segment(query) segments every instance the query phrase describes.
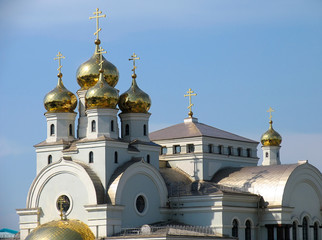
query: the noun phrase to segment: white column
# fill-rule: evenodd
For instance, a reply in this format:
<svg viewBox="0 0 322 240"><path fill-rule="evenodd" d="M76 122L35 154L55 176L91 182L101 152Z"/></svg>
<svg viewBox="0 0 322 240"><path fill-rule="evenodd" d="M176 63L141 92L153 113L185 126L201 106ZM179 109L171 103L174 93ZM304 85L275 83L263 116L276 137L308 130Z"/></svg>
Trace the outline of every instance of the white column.
<svg viewBox="0 0 322 240"><path fill-rule="evenodd" d="M85 105L85 97L87 90L78 90L77 93L79 99L79 103L78 107L79 113L78 125L77 134L78 138L82 138L86 137L87 129L87 118L85 110L86 110Z"/></svg>

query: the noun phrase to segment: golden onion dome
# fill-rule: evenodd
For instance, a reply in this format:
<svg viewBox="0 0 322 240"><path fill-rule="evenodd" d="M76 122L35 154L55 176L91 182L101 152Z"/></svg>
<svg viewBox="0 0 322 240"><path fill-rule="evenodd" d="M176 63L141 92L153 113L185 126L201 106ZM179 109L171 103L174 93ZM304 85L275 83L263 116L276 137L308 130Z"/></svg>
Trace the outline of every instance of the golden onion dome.
<svg viewBox="0 0 322 240"><path fill-rule="evenodd" d="M100 108L108 108L115 109L118 102L119 97L118 90L117 90L109 85L104 79L102 70L100 70L99 80L98 81L95 86L92 87L87 90L85 98L85 104L87 109Z"/></svg>
<svg viewBox="0 0 322 240"><path fill-rule="evenodd" d="M58 75L58 81L57 85L53 90L46 94L45 98L44 99L44 103L45 109L49 112L55 113L58 112L73 112L77 105L77 99L75 95L64 87L62 80L62 75L60 72Z"/></svg>
<svg viewBox="0 0 322 240"><path fill-rule="evenodd" d="M120 96L118 104L123 113L147 113L151 106L151 97L139 88L136 82L136 73L132 74L132 84L130 88Z"/></svg>
<svg viewBox="0 0 322 240"><path fill-rule="evenodd" d="M270 124L269 128L261 137L261 142L263 146L280 146L281 142L282 142L282 138L280 134L273 129L272 125L273 121L271 119L269 123Z"/></svg>
<svg viewBox="0 0 322 240"><path fill-rule="evenodd" d="M95 40L96 48L95 52L91 58L87 61L80 65L78 69L77 70L76 77L77 75L77 81L80 86L82 90L86 90L92 87L98 82L100 65L99 67L99 60L98 47L100 43L100 39L96 39L98 40ZM107 83L112 87L115 87L118 81L119 77L119 73L117 68L103 57L103 61L102 68L104 71L104 78Z"/></svg>
<svg viewBox="0 0 322 240"><path fill-rule="evenodd" d="M27 236L26 240L93 240L95 239L94 235L88 226L84 223L78 220L60 220L56 221L52 221L41 225L36 228Z"/></svg>

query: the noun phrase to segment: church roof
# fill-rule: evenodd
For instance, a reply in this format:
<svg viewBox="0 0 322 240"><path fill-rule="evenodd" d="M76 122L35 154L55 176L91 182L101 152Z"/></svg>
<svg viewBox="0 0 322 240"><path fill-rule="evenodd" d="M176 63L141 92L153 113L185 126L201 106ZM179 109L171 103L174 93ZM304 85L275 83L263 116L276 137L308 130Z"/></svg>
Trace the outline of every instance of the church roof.
<svg viewBox="0 0 322 240"><path fill-rule="evenodd" d="M283 194L285 186L289 178L292 173L300 164L285 164L283 165L257 166L253 167L233 168L226 168L221 170L215 174L211 181L221 185L231 187L256 194L258 194L264 197L265 201L268 201L270 205L278 205L282 203Z"/></svg>
<svg viewBox="0 0 322 240"><path fill-rule="evenodd" d="M247 138L245 138L240 136L208 125L202 123L196 122L190 121L192 122L186 122L174 125L154 132L150 133L150 139L153 141L169 139L187 138L192 137L197 137L204 136L216 138L232 140L239 141L254 143L259 143L255 141Z"/></svg>

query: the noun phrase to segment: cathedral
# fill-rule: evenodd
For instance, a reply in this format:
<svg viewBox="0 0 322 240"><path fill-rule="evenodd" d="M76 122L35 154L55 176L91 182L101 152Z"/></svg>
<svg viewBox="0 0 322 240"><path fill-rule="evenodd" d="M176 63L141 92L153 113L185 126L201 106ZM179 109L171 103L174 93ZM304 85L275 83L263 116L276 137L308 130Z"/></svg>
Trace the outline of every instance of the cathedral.
<svg viewBox="0 0 322 240"><path fill-rule="evenodd" d="M47 123L47 138L36 145L37 174L29 190L26 202L26 208L16 210L20 220L20 239L34 240L44 238L43 233L58 236L63 229L83 240L107 238L123 239L120 235L130 229L139 229L133 237L129 232L126 238L152 239L153 229L161 229L167 227L174 232L180 232L187 237L172 237L178 239L232 239L249 240L268 239L293 240L322 239L322 176L319 170L305 161L299 161L292 164L284 164L280 154L282 137L273 127L271 107L268 129L261 137L261 143L202 123L193 115L191 97L196 95L190 88L185 96L189 98L189 114L181 123L150 133L149 123L151 100L149 95L139 88L137 83L136 62L139 58L134 52L130 59L133 64L132 81L128 90L122 94L115 88L119 79L118 68L104 58L99 35L99 19L105 17L98 8L90 19L95 19L97 28L94 55L79 67L76 74L80 88L75 95L64 86L61 61L65 57L59 52L56 59L58 63L58 84L44 97L45 116ZM263 162L259 162L257 150L258 144L262 145ZM168 233L167 237L157 239L172 239ZM78 104L78 113L74 111ZM140 235L141 229L146 235Z"/></svg>

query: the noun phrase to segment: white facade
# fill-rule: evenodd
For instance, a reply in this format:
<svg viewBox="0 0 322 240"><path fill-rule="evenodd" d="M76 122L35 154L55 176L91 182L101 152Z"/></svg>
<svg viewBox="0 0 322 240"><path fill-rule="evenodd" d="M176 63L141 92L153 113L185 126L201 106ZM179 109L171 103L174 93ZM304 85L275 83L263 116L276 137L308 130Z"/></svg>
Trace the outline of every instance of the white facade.
<svg viewBox="0 0 322 240"><path fill-rule="evenodd" d="M241 240L256 239L294 239L294 233L298 239L322 239L322 215L322 176L318 169L306 162L300 162L288 165L281 164L279 145L262 147L264 156L263 166L258 166L257 148L258 142L201 123L195 118L189 117L179 124L149 134L149 112L127 112L118 114L118 109L102 108L85 109L86 90L79 90L79 115L77 129L77 137L75 137L75 112L62 112L46 113L47 125L47 139L35 146L37 155L37 174L29 190L25 208L16 210L20 217L20 235L22 240L38 225L60 218L60 210L64 211L65 217L80 220L87 224L97 238L103 238L120 232L125 228L139 227L145 224L153 225L171 222L196 226L206 226L215 229L215 234L226 238L237 237ZM63 205L59 205L59 199L63 199ZM117 126L120 119L121 125Z"/></svg>

